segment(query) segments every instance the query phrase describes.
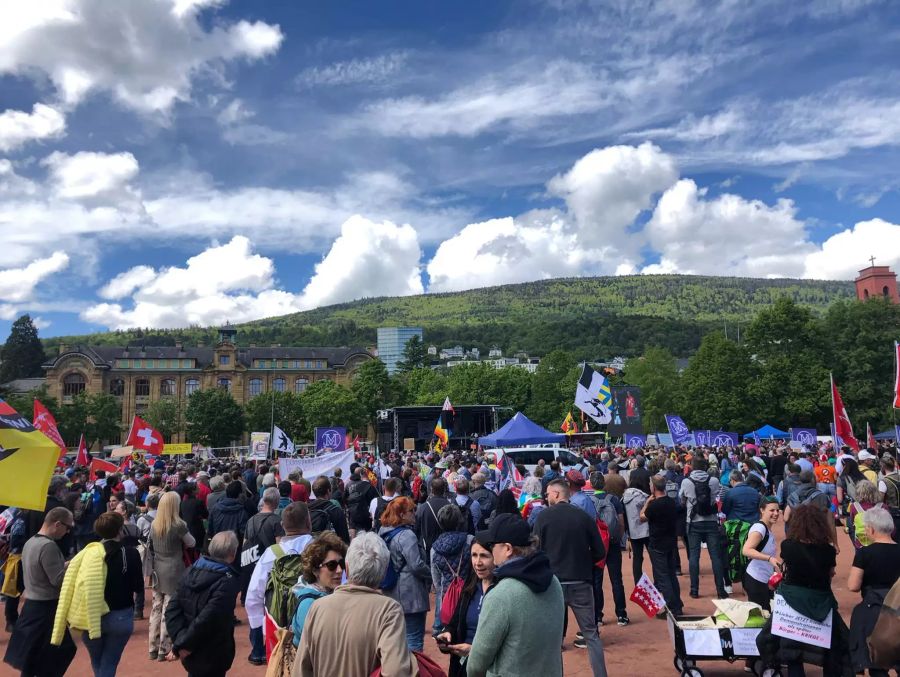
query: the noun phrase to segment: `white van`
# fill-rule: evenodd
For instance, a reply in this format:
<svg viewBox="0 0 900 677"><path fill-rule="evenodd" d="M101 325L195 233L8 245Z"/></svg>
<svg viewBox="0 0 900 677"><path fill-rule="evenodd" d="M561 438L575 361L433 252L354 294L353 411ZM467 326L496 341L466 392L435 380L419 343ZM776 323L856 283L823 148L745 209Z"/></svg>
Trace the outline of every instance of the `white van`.
<svg viewBox="0 0 900 677"><path fill-rule="evenodd" d="M507 457L516 465L523 465L529 473L533 473L540 460L544 459L547 470L553 460L558 460L565 469L583 466L583 459L567 449L554 444L547 445L536 445L524 447L515 447L503 449Z"/></svg>

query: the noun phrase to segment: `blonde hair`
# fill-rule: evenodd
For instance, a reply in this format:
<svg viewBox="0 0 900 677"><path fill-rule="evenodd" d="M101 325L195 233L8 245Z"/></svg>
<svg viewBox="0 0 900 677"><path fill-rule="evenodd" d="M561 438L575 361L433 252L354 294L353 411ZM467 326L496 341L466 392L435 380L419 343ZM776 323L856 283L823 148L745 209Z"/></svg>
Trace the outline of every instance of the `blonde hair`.
<svg viewBox="0 0 900 677"><path fill-rule="evenodd" d="M151 526L152 534L157 537L161 538L165 537L172 528L179 524L184 525L185 523L181 520L179 515L180 503L180 498L176 491L170 491L163 494L160 500L156 515Z"/></svg>

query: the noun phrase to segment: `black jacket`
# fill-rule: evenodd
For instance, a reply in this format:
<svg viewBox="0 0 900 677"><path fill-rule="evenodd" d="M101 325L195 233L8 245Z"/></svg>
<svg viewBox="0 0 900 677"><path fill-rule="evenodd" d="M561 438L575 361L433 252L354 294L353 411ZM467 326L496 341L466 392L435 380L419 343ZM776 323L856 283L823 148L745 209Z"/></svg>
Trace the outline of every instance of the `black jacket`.
<svg viewBox="0 0 900 677"><path fill-rule="evenodd" d="M602 560L606 553L595 522L583 510L565 501L541 510L535 521L533 533L539 537L542 550L546 553L552 570L561 581L573 581L592 582L594 563Z"/></svg>
<svg viewBox="0 0 900 677"><path fill-rule="evenodd" d="M308 505L312 521L314 511L320 511L325 512L328 516L335 533L346 544L350 544L350 536L346 516L343 509L337 505L330 499L317 499L309 502Z"/></svg>
<svg viewBox="0 0 900 677"><path fill-rule="evenodd" d="M496 493L483 486L470 492L470 497L478 501L481 508L481 520L479 525L476 525L478 530L482 530L486 528L486 520L496 508L498 498Z"/></svg>
<svg viewBox="0 0 900 677"><path fill-rule="evenodd" d="M203 557L186 571L179 584L177 592L168 605L165 615L166 628L173 641L173 649L191 651L190 655L182 659L183 666L190 674L198 677L225 674L231 667L235 654L233 615L239 586L238 574L229 565Z"/></svg>
<svg viewBox="0 0 900 677"><path fill-rule="evenodd" d="M208 535L210 539L218 533L225 531L234 531L241 542L249 516L243 500L226 497L218 501L210 514L208 524Z"/></svg>
<svg viewBox="0 0 900 677"><path fill-rule="evenodd" d="M419 538L424 544L425 548L429 553L433 543L440 534L441 530L437 522L436 516L440 509L446 505L450 504L450 500L444 497L431 496L424 502L417 507L416 514L416 532Z"/></svg>

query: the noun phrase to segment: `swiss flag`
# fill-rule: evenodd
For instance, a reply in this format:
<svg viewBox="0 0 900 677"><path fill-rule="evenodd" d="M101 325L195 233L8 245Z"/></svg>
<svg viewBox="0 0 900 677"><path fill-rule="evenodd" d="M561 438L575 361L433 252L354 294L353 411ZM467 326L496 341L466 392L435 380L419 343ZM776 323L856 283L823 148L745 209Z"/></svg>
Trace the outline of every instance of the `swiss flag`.
<svg viewBox="0 0 900 677"><path fill-rule="evenodd" d="M82 467L88 465L88 452L84 435L82 432L80 439L76 457L75 465Z"/></svg>
<svg viewBox="0 0 900 677"><path fill-rule="evenodd" d="M44 405L39 400L34 398L33 427L43 433L53 442L61 448L61 456L65 454L66 446L58 430L57 424L54 417Z"/></svg>
<svg viewBox="0 0 900 677"><path fill-rule="evenodd" d="M860 450L860 445L854 434L851 422L836 385L832 377L831 385L832 389L833 415L836 436L840 438L847 445L857 452Z"/></svg>
<svg viewBox="0 0 900 677"><path fill-rule="evenodd" d="M141 449L156 455L162 453L164 446L163 438L161 434L137 415L135 414L126 443L136 449Z"/></svg>
<svg viewBox="0 0 900 677"><path fill-rule="evenodd" d="M643 574L637 584L629 599L634 602L643 609L649 618L655 617L660 611L666 607L665 601L662 595L649 579L646 574Z"/></svg>

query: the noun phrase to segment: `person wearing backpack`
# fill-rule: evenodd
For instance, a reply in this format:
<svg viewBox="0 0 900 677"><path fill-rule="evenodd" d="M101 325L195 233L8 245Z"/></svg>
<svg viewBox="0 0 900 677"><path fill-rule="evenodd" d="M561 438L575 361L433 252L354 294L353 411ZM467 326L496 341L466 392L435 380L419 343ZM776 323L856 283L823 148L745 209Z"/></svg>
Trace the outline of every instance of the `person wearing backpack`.
<svg viewBox="0 0 900 677"><path fill-rule="evenodd" d="M481 520L477 526L478 531L486 528L486 518L491 515L496 507L497 501L497 494L485 486L487 479L486 475L480 472L476 472L471 479L472 490L469 496L480 504Z"/></svg>
<svg viewBox="0 0 900 677"><path fill-rule="evenodd" d="M312 541L309 508L306 503L294 502L284 509L281 516L281 525L285 535L279 542L266 549L256 564L247 591L245 606L250 627L251 652L247 661L254 665L265 665L267 658L267 649L276 641L264 629L269 606L273 601L277 606L285 605L284 616L290 611L290 617L279 627L289 627L296 607L295 603L288 604L293 597L291 589L296 583L301 571L301 554L306 546ZM291 569L296 570L292 581L286 586L275 586L274 574L276 570L288 577Z"/></svg>
<svg viewBox="0 0 900 677"><path fill-rule="evenodd" d="M361 532L372 530L372 518L369 512L369 504L378 497L378 492L367 479L362 479L358 468L351 473L351 477L346 489L347 513L351 539Z"/></svg>
<svg viewBox="0 0 900 677"><path fill-rule="evenodd" d="M411 498L401 496L393 499L382 514L379 534L388 546L390 558L386 579L382 584L383 593L399 602L403 610L406 623L407 645L411 651L422 651L424 644L424 635L426 616L430 606L430 591L432 583L431 569L427 563L424 551L413 529L416 507Z"/></svg>
<svg viewBox="0 0 900 677"><path fill-rule="evenodd" d="M350 538L346 515L343 509L336 501L332 500L332 489L330 479L325 476L319 476L313 481L312 490L316 498L308 503L310 513L311 527L311 532L314 537L326 531L333 531L343 540L345 544L349 544Z"/></svg>
<svg viewBox="0 0 900 677"><path fill-rule="evenodd" d="M802 471L799 476L801 484L800 489L793 493L790 498L784 512L785 532L789 539L790 525L793 512L801 505L811 505L823 511L826 515L831 535L831 541L836 551L840 552L836 534L835 521L831 513L831 503L826 495L817 489L814 472Z"/></svg>
<svg viewBox="0 0 900 677"><path fill-rule="evenodd" d="M640 520L648 525L649 532L648 543L648 553L652 567L654 584L663 596L670 611L676 616L682 615L683 605L680 594L680 586L676 573L676 562L678 558L677 539L677 522L679 518L676 501L667 495L665 478L655 474L651 479L651 493L640 512Z"/></svg>
<svg viewBox="0 0 900 677"><path fill-rule="evenodd" d="M455 502L460 508L465 519L466 529L467 533L474 535L477 526L483 519L480 504L469 495L470 486L469 481L464 478L459 478L455 483L456 495Z"/></svg>
<svg viewBox="0 0 900 677"><path fill-rule="evenodd" d="M377 532L380 530L381 522L381 516L389 503L400 494L402 487L402 481L396 477L390 477L383 482L383 488L384 494L381 496L377 496L371 500L369 507L369 511L373 524L373 530Z"/></svg>
<svg viewBox="0 0 900 677"><path fill-rule="evenodd" d="M772 531L780 516L777 500L771 497L760 497L760 518L751 526L742 549L743 556L749 560L744 574L742 584L749 601L758 604L766 611L770 611L773 592L769 589L768 580L783 563L777 555L777 541Z"/></svg>
<svg viewBox="0 0 900 677"><path fill-rule="evenodd" d="M609 546L607 550L605 569L610 580L618 626L627 626L630 622L627 611L626 599L622 574L622 554L625 535L624 506L618 497L605 491L605 475L596 471L590 474L591 485L594 491L592 498L599 519L607 525L609 536ZM603 577L603 570L598 569L594 575L595 614L598 625L602 624L604 604L605 604L602 581Z"/></svg>
<svg viewBox="0 0 900 677"><path fill-rule="evenodd" d="M241 588L244 598L257 562L266 550L277 542L277 538L284 535L281 524L281 518L278 508L280 501L280 493L274 486L264 489L261 505L261 510L248 521L245 528L239 560L237 564L240 572Z"/></svg>
<svg viewBox="0 0 900 677"><path fill-rule="evenodd" d="M699 599L699 566L701 543L705 541L712 566L713 576L718 597L723 599L727 597L724 587L724 561L721 536L718 523L716 498L720 489L719 480L708 475L708 460L698 456L692 459L693 468L688 477L682 482L679 492L679 497L686 510L686 528L688 540L688 551L690 586L690 597Z"/></svg>
<svg viewBox="0 0 900 677"><path fill-rule="evenodd" d="M441 611L444 595L453 581L458 579L465 580L468 573L469 552L473 536L466 532L463 515L458 506L450 504L441 508L437 513L438 523L442 531L434 542L431 551L431 570L435 593L435 610L433 626L433 634L437 634L442 626Z"/></svg>
<svg viewBox="0 0 900 677"><path fill-rule="evenodd" d="M348 547L332 532L326 532L317 537L302 553L302 574L292 591L297 600L297 607L291 623L292 641L295 648L299 645L308 613L315 601L332 593L341 583L346 570L345 558Z"/></svg>
<svg viewBox="0 0 900 677"><path fill-rule="evenodd" d="M847 526L848 535L855 550L859 550L869 544L865 531L863 516L869 510L876 507L881 508L885 505L878 501L878 493L875 484L867 480L862 480L856 484L856 500L850 505Z"/></svg>
<svg viewBox="0 0 900 677"><path fill-rule="evenodd" d="M425 549L426 557L430 562L430 553L432 545L441 532L437 517L438 512L445 506L451 503L447 496L447 481L440 477L434 477L430 483L430 495L424 502L417 507L416 518L416 532Z"/></svg>
<svg viewBox="0 0 900 677"><path fill-rule="evenodd" d="M776 495L781 511L785 510L791 497L801 488L800 474L801 470L800 466L795 463L789 463L787 466L788 473L779 484L776 489Z"/></svg>

